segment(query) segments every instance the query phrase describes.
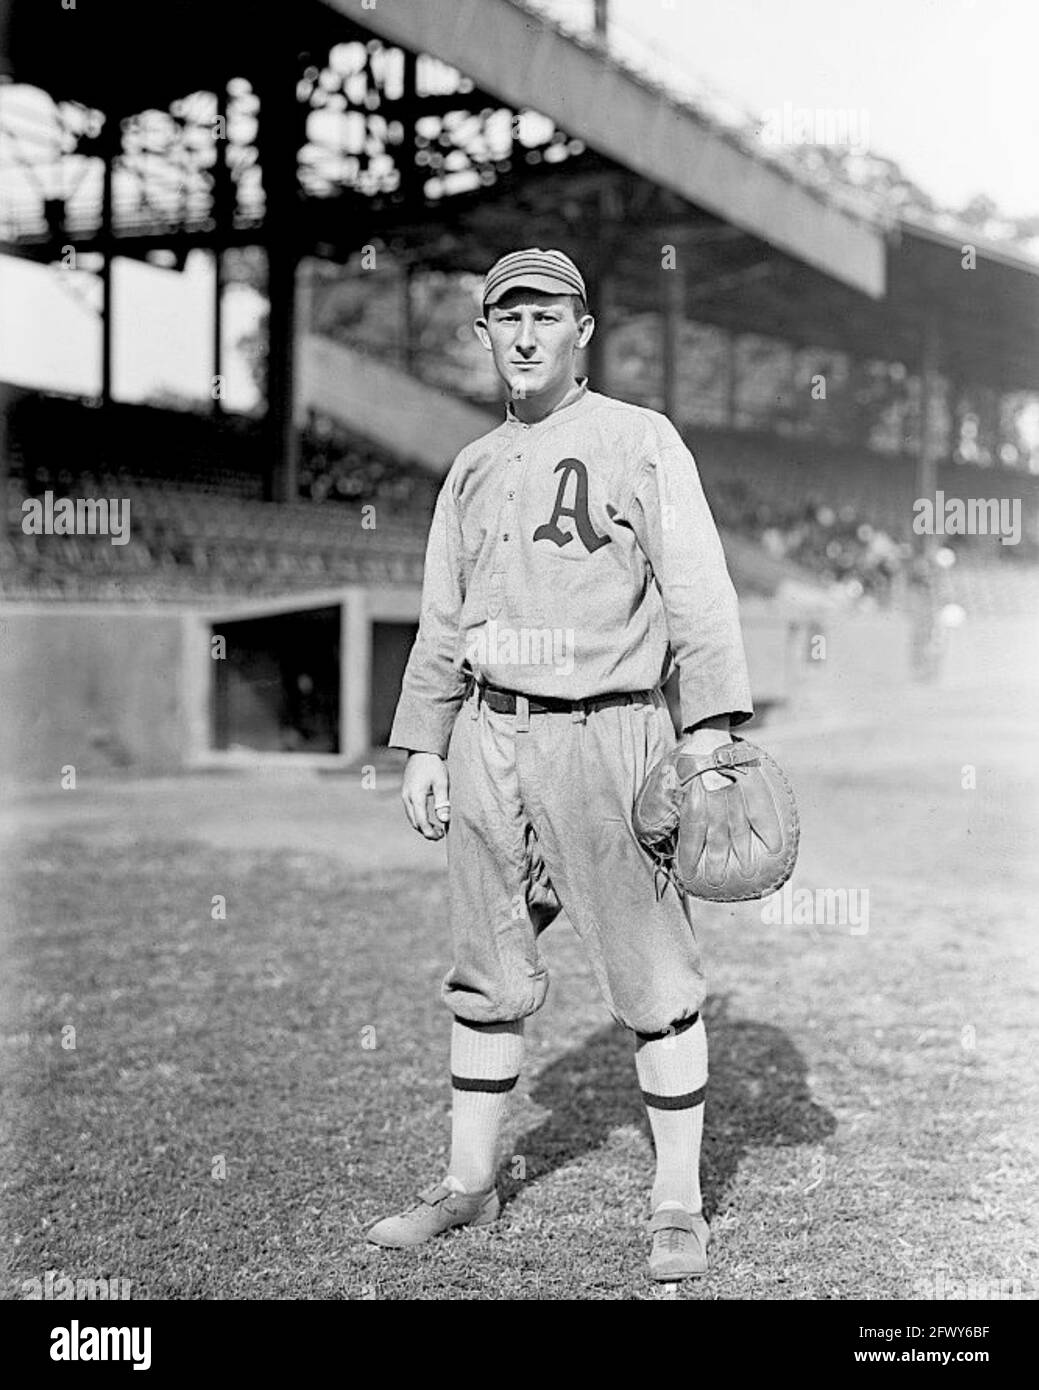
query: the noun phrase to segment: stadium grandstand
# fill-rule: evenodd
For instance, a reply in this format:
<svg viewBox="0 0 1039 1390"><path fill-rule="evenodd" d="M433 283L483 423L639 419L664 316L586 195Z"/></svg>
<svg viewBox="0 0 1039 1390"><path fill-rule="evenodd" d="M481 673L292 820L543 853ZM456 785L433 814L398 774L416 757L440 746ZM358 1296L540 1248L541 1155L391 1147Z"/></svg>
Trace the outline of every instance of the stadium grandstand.
<svg viewBox="0 0 1039 1390"><path fill-rule="evenodd" d="M496 422L492 383L457 335L482 270L515 243L561 246L585 268L598 325L586 365L592 386L669 413L701 466L745 609L756 693L764 705L784 697L792 626L818 626L835 605L958 607L968 616L1034 610L1039 439L1021 423L1039 412L1039 264L1016 245L989 242L945 219L908 215L761 142L748 127L670 74L633 65L601 2L579 33L514 0L436 0L368 8L342 0L305 0L256 20L254 6L178 0L156 45L140 7L114 0L100 14L58 14L14 0L0 11L0 254L95 275L100 286L98 391L77 398L22 381L2 385L3 505L0 574L15 720L33 735L14 758L20 770L39 770L84 709L120 762L148 771L271 755L342 767L382 742L417 618L426 530L439 484L457 449ZM118 398L113 341L123 312L112 263L126 257L179 273L196 252L212 258L212 319L198 334L216 384L226 376L225 290L256 247L268 313L253 365L264 406L231 411L219 389L175 407ZM1024 520L1020 542L913 534L914 500L937 495L1018 500ZM46 496L129 499L133 536L117 547L93 535L27 535L22 504ZM48 724L34 706L40 682L66 687L65 724ZM208 659L223 637L227 661Z"/></svg>

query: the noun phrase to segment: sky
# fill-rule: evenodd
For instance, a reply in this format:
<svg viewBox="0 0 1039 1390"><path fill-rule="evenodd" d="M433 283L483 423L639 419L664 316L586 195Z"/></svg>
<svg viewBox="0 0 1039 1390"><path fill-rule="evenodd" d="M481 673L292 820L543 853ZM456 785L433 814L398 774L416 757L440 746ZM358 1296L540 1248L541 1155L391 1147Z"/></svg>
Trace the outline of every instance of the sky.
<svg viewBox="0 0 1039 1390"><path fill-rule="evenodd" d="M1039 50L1039 3L1035 0L610 0L612 43L622 52L629 36L736 101L753 114L792 107L866 111L872 152L895 158L924 190L948 205L961 206L977 193L989 194L1007 215L1039 214L1039 103L1036 99L1036 55ZM544 0L540 7L577 27L589 27L594 0Z"/></svg>
<svg viewBox="0 0 1039 1390"><path fill-rule="evenodd" d="M208 397L212 372L212 259L206 252L192 253L182 274L119 257L113 266L113 370L114 396L123 400L140 400L165 389L197 399ZM49 268L0 255L0 381L85 395L100 395L100 279L94 274ZM243 356L232 349L237 339L253 327L264 307L263 298L247 286L226 286L223 303L224 403L229 410L248 410L256 401L256 389Z"/></svg>
<svg viewBox="0 0 1039 1390"><path fill-rule="evenodd" d="M689 80L762 119L785 108L847 112L874 152L892 157L931 195L952 207L987 193L1007 215L1039 214L1039 102L1035 99L1039 22L1039 0L611 0L612 44L634 60L655 55ZM134 400L161 389L198 395L209 377L211 263L202 253L192 256L183 275L132 262L116 262L115 295L121 309L116 332L115 394ZM97 391L100 341L97 278L0 259L0 380L79 393ZM229 292L225 307L228 345L251 327L263 306L257 295L243 286ZM255 392L241 358L227 353L225 401L231 410L251 406ZM594 0L541 0L541 7L572 25L590 28Z"/></svg>

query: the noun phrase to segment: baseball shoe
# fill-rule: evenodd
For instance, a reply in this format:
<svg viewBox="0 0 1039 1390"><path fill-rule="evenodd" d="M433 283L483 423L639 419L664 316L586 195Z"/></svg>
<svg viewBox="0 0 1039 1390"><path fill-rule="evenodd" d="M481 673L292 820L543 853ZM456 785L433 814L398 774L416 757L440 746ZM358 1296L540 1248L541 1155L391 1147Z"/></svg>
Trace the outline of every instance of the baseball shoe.
<svg viewBox="0 0 1039 1390"><path fill-rule="evenodd" d="M677 1207L656 1210L649 1223L649 1230L652 1235L652 1245L649 1257L650 1278L669 1282L706 1273L708 1268L707 1251L710 1234L709 1225L700 1213Z"/></svg>
<svg viewBox="0 0 1039 1390"><path fill-rule="evenodd" d="M474 1193L459 1193L439 1182L420 1192L416 1203L402 1213L380 1219L368 1228L366 1235L368 1241L387 1248L405 1248L419 1245L452 1228L465 1225L484 1226L493 1223L499 1215L500 1203L495 1187Z"/></svg>

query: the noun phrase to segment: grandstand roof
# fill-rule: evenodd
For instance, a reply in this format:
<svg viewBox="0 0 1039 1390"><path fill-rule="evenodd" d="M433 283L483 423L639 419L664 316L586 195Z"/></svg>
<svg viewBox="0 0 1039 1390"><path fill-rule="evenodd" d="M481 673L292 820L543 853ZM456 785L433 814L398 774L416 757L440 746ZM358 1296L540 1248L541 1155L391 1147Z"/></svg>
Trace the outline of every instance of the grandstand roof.
<svg viewBox="0 0 1039 1390"><path fill-rule="evenodd" d="M959 238L910 223L855 214L838 198L771 160L696 107L624 65L594 41L581 41L511 0L436 0L362 8L356 0L302 0L267 10L259 24L256 6L243 0L168 0L160 14L129 0L70 10L13 0L0 13L0 48L8 77L119 117L159 107L197 90L219 91L235 76L284 79L291 63L320 62L337 42L378 39L413 53L428 53L464 74L466 95L423 96L409 112L474 110L491 103L540 112L576 141L563 172L551 163L489 162L476 189L448 197L374 197L347 186L300 201L294 233L300 248L341 260L376 235L422 264L481 269L513 240L517 223L587 260L597 255L614 269L616 301L645 309L661 298L660 260L645 253L658 231L678 246L686 266L685 309L691 319L866 356L918 361L925 325L941 349L942 365L962 378L1006 391L1039 387L1039 264L976 242L976 269L964 270ZM191 227L116 229L119 254L142 254L177 237L197 245L263 240L262 213L256 223L216 226L204 217ZM46 258L54 253L44 240L27 237L3 249ZM387 121L404 115L405 103L381 100ZM96 246L89 229L64 239Z"/></svg>
<svg viewBox="0 0 1039 1390"><path fill-rule="evenodd" d="M517 109L532 107L623 165L871 295L881 294L884 281L883 239L875 229L732 140L696 110L624 68L597 47L586 47L511 0L424 0L421 5L359 7L355 0L326 0L279 7L257 24L255 6L228 0L218 9L224 24L215 24L213 0L176 0L164 7L161 43L154 42L154 16L129 0L110 0L102 12L48 11L21 2L10 6L9 71L19 81L38 84L57 98L69 97L123 116L200 88L211 90L233 74L265 62L273 44L287 43L300 52L321 41L342 41L344 20L409 50L432 53Z"/></svg>
<svg viewBox="0 0 1039 1390"><path fill-rule="evenodd" d="M69 10L10 0L0 10L0 71L16 82L39 86L57 100L78 101L118 117L167 104L193 90L213 90L232 75L250 71L288 29L285 5L276 9L257 24L257 6L245 0L165 0L160 16L132 0L106 0L106 4ZM304 0L292 6L291 33L320 41L327 10L316 0ZM324 24L324 33L334 43L341 37L341 25Z"/></svg>

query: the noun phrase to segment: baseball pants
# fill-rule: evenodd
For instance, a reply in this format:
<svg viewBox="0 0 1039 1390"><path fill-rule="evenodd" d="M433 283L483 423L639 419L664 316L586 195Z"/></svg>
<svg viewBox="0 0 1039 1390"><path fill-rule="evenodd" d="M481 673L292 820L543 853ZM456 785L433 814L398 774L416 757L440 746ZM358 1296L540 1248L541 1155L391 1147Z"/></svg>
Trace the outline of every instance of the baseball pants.
<svg viewBox="0 0 1039 1390"><path fill-rule="evenodd" d="M521 695L514 714L494 711L473 691L462 706L453 728L448 754L451 808L447 845L454 965L443 983L443 1000L457 1017L475 1024L521 1020L542 1007L549 980L537 939L563 909L581 939L605 1003L616 1021L641 1034L664 1033L701 1009L706 991L700 952L692 928L687 900L669 883L658 901L653 862L637 842L631 824L633 803L648 769L675 744L675 732L661 690L634 695L631 703L571 712L530 713Z"/></svg>

